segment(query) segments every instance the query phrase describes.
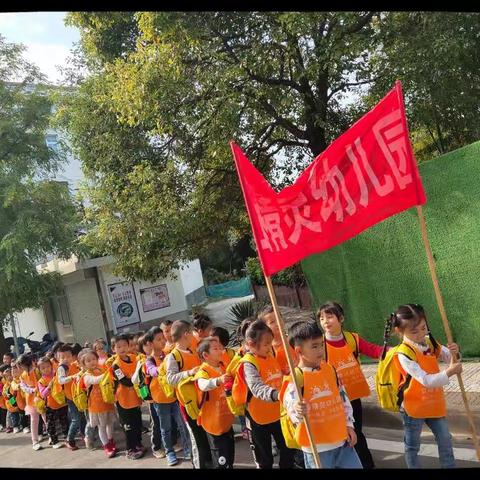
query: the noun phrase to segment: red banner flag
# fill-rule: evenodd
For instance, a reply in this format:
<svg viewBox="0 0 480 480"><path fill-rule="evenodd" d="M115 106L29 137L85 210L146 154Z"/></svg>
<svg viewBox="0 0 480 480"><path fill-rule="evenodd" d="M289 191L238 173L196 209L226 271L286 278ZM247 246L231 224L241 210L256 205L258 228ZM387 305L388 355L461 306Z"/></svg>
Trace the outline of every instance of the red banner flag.
<svg viewBox="0 0 480 480"><path fill-rule="evenodd" d="M424 204L426 199L409 138L403 102L401 83L397 81L396 86L369 112L338 138L307 167L294 184L277 193L233 141L231 145L259 256L265 275L269 276L295 263L309 255L324 251L351 238L377 223L410 207Z"/></svg>

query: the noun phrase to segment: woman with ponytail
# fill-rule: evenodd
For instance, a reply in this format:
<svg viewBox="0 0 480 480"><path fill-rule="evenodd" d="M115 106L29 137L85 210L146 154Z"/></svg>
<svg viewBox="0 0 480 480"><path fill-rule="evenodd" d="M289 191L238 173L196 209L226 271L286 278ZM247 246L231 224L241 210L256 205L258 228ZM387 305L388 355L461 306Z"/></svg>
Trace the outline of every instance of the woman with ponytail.
<svg viewBox="0 0 480 480"><path fill-rule="evenodd" d="M456 466L452 446L452 438L448 428L446 417L446 404L443 389L449 382L449 377L462 372L462 366L457 359L459 355L459 349L456 343L449 344L445 347L436 342L428 326L425 312L422 306L417 304L406 304L400 306L390 317L390 328L401 337L403 343L411 349L414 360L399 352L395 354L394 361L401 375L399 386L400 410L403 417L405 432L404 438L405 446L405 457L408 468L419 468L418 456L422 427L425 422L434 435L438 448L440 463L443 468L452 468ZM439 360L450 364L445 370L441 372L438 364Z"/></svg>

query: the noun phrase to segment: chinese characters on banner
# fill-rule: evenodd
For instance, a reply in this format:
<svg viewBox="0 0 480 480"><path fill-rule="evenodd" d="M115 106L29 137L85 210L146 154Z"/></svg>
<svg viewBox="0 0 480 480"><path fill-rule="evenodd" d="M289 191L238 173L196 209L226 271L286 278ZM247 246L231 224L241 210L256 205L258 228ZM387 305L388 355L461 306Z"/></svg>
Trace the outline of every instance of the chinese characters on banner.
<svg viewBox="0 0 480 480"><path fill-rule="evenodd" d="M310 254L321 252L347 240L386 218L416 205L421 205L427 202L409 140L400 81L396 86L369 112L337 139L306 168L294 184L277 193L260 173L250 162L235 143L231 145L259 256L265 275L269 276L297 262Z"/></svg>
<svg viewBox="0 0 480 480"><path fill-rule="evenodd" d="M117 283L115 284L111 284L107 286L109 294L114 322L117 329L140 322L140 318L138 310L137 303L132 283Z"/></svg>

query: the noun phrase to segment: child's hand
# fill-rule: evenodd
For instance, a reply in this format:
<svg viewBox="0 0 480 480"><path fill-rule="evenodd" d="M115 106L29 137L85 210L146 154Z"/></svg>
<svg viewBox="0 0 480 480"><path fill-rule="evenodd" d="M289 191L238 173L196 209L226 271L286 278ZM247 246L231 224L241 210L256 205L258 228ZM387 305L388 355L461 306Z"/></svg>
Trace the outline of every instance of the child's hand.
<svg viewBox="0 0 480 480"><path fill-rule="evenodd" d="M452 355L450 364L448 368L445 371L448 377L452 376L456 374L460 374L461 373L463 369L462 364L458 362L454 362L454 356Z"/></svg>
<svg viewBox="0 0 480 480"><path fill-rule="evenodd" d="M200 366L197 366L188 371L188 374L191 376L195 375L200 368Z"/></svg>
<svg viewBox="0 0 480 480"><path fill-rule="evenodd" d="M447 343L447 348L448 348L452 356L457 357L459 356L459 348L457 344L455 343L449 343L448 345Z"/></svg>
<svg viewBox="0 0 480 480"><path fill-rule="evenodd" d="M347 426L347 432L348 436L347 440L348 444L352 447L354 447L357 442L357 436L355 431L354 428L350 427Z"/></svg>
<svg viewBox="0 0 480 480"><path fill-rule="evenodd" d="M307 413L307 405L305 401L303 399L302 402L298 402L296 403L294 408L297 415L301 418L303 418Z"/></svg>

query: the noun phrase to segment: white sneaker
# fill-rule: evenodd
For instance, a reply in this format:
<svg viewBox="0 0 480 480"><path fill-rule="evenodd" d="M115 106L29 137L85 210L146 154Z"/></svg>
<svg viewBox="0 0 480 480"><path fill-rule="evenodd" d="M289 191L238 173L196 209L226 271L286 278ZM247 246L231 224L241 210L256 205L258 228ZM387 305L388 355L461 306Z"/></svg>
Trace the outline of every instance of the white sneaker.
<svg viewBox="0 0 480 480"><path fill-rule="evenodd" d="M34 443L32 449L33 447L33 450L37 451L41 449L42 449L42 447L40 443Z"/></svg>
<svg viewBox="0 0 480 480"><path fill-rule="evenodd" d="M59 442L58 442L52 445L53 450L54 449L58 449L63 447L64 446L63 443Z"/></svg>
<svg viewBox="0 0 480 480"><path fill-rule="evenodd" d="M44 439L43 435L39 435L38 438L38 443L42 442Z"/></svg>
<svg viewBox="0 0 480 480"><path fill-rule="evenodd" d="M14 427L13 432L13 433L17 434L15 433L20 433L21 431L22 430L18 427Z"/></svg>
<svg viewBox="0 0 480 480"><path fill-rule="evenodd" d="M5 431L5 427L2 425L0 425L0 432L4 432Z"/></svg>
<svg viewBox="0 0 480 480"><path fill-rule="evenodd" d="M28 434L30 433L30 429L29 427L25 427L23 430L23 433Z"/></svg>

